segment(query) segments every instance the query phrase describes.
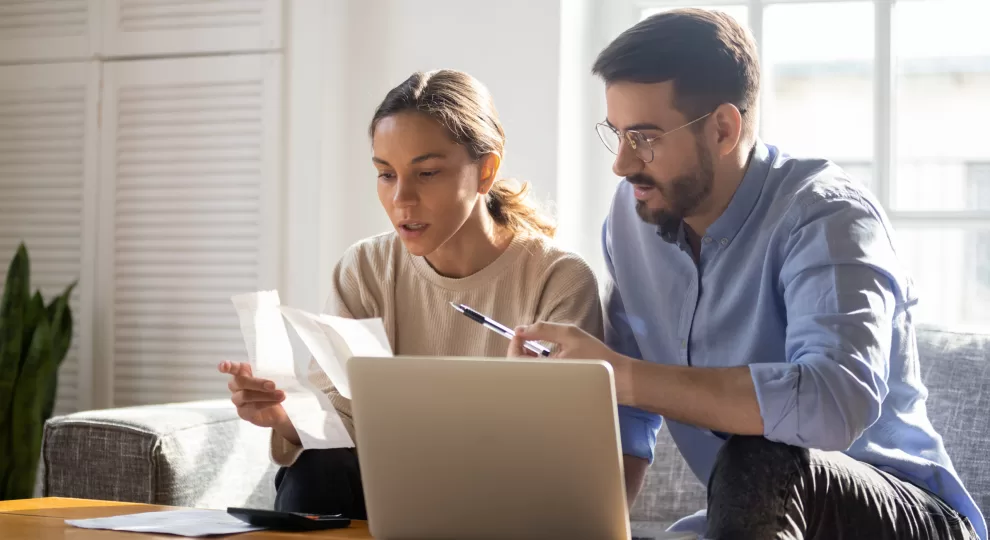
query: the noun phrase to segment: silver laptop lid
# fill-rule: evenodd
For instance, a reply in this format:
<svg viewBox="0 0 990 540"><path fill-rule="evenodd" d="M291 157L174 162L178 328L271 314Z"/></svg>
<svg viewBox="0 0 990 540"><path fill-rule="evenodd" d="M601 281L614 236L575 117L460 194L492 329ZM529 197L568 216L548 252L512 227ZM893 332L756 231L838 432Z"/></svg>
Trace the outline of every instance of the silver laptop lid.
<svg viewBox="0 0 990 540"><path fill-rule="evenodd" d="M371 533L376 539L496 539L549 538L627 540L629 532L617 415L611 367L603 362L412 357L354 358L348 362L358 452Z"/></svg>

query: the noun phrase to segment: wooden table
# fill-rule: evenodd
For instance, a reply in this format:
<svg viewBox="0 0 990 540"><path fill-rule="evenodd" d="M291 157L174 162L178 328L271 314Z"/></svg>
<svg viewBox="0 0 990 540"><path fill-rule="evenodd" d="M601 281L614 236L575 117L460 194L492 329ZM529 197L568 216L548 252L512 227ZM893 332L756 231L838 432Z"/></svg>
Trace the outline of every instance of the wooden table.
<svg viewBox="0 0 990 540"><path fill-rule="evenodd" d="M65 519L83 519L162 510L175 510L170 507L142 504L80 499L58 498L41 498L0 502L0 537L5 540L36 539L46 540L55 539L82 540L177 540L178 536L76 528L66 524ZM317 540L371 539L365 521L354 521L350 528L299 533L260 531L227 536L215 536L207 538L225 538L250 540L311 538Z"/></svg>

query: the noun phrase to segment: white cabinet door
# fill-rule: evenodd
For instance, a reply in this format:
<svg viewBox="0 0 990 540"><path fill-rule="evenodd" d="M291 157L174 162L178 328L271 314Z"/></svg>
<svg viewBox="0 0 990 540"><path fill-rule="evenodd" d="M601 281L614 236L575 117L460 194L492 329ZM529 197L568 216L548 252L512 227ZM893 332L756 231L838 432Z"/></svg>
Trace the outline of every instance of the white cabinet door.
<svg viewBox="0 0 990 540"><path fill-rule="evenodd" d="M269 51L281 48L282 0L105 0L103 19L103 52L107 57L188 54L247 51Z"/></svg>
<svg viewBox="0 0 990 540"><path fill-rule="evenodd" d="M103 0L0 0L0 62L24 62L38 60L87 60L93 58L99 38L100 9Z"/></svg>
<svg viewBox="0 0 990 540"><path fill-rule="evenodd" d="M101 375L103 404L116 406L194 400L228 395L224 378L215 371L218 361L245 358L244 345L230 297L235 294L277 287L280 130L280 56L272 54L109 63L104 68L101 145L101 206L98 296L102 314L97 344L98 356L110 368Z"/></svg>
<svg viewBox="0 0 990 540"><path fill-rule="evenodd" d="M60 370L56 411L62 413L89 407L92 337L96 211L96 177L99 68L97 63L81 63L0 67L0 268L0 276L5 276L11 259L21 241L27 245L31 264L31 288L41 291L47 302L73 281L80 280L70 302L74 317L74 334L71 347Z"/></svg>

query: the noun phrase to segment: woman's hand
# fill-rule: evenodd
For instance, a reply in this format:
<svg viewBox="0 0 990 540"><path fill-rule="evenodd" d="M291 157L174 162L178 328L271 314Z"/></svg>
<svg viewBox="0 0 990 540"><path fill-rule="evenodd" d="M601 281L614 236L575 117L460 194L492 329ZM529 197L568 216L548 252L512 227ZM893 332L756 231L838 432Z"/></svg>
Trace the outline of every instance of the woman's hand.
<svg viewBox="0 0 990 540"><path fill-rule="evenodd" d="M286 439L296 445L300 444L298 435L281 403L286 397L284 392L276 388L272 381L254 377L250 364L225 361L218 365L219 372L231 375L228 387L231 392L231 400L236 407L239 417L259 427L272 428Z"/></svg>

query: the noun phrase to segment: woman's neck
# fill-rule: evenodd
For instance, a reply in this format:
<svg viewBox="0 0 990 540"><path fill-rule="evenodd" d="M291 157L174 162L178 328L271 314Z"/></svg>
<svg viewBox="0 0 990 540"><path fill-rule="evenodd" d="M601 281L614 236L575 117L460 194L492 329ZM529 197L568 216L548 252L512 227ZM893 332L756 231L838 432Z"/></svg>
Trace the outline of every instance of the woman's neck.
<svg viewBox="0 0 990 540"><path fill-rule="evenodd" d="M511 233L498 226L491 217L484 203L480 202L473 213L457 233L435 251L425 257L430 266L439 274L445 277L458 279L467 277L480 271L495 261L509 246L513 238Z"/></svg>

